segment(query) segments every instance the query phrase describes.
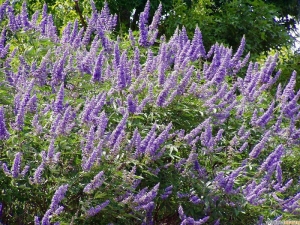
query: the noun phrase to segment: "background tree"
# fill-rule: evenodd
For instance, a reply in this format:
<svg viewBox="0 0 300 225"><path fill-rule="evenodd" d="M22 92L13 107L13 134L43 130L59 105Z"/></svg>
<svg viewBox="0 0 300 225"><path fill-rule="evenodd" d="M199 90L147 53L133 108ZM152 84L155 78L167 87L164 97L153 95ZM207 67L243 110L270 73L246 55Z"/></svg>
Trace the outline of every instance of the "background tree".
<svg viewBox="0 0 300 225"><path fill-rule="evenodd" d="M253 58L257 57L260 53L265 52L271 49L279 49L283 46L290 46L294 43L290 31L295 31L299 16L299 5L297 0L291 0L287 1L281 0L209 0L162 0L164 19L160 27L160 32L165 34L169 38L173 33L177 26L181 27L184 24L188 34L192 36L195 26L198 25L203 35L204 42L206 47L210 46L216 42L221 42L236 49L238 46L243 35L245 35L247 40L246 50L251 52ZM53 14L55 23L62 29L67 22L76 18L79 20L79 13L85 18L91 12L91 8L89 0L78 1L80 12L76 8L76 3L72 0L61 1L51 0L38 1L32 0L28 0L29 10L31 14L36 10L41 8L44 3L47 3L49 12ZM134 0L130 1L120 0L107 0L110 7L111 12L118 15L118 26L116 29L118 36L130 29L137 30L139 16L147 0ZM150 3L150 19L159 5L160 0L152 0ZM105 0L96 1L96 6L99 10L103 7Z"/></svg>
<svg viewBox="0 0 300 225"><path fill-rule="evenodd" d="M237 48L243 35L245 35L247 40L246 49L251 52L252 56L257 57L260 53L268 51L270 49L278 49L283 46L290 46L293 42L288 28L280 21L274 19L280 17L279 8L270 3L267 3L261 0L248 0L218 1L204 0L194 1L192 7L188 8L181 0L175 0L173 10L164 22L164 28L167 34L171 34L173 29L178 25L185 24L188 33L191 35L193 31L193 27L197 24L202 32L205 45L210 47L212 43L219 42L230 45L235 49Z"/></svg>
<svg viewBox="0 0 300 225"><path fill-rule="evenodd" d="M300 1L296 0L266 0L265 2L273 4L277 7L279 15L279 21L283 23L284 23L285 27L286 27L290 30L295 30L296 28L297 23L299 23L300 13Z"/></svg>

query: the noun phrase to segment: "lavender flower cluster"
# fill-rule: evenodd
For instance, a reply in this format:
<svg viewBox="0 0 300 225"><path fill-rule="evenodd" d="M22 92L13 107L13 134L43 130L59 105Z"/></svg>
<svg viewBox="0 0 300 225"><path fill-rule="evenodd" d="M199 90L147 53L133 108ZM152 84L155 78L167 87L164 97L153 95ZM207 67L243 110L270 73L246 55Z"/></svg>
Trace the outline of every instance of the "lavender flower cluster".
<svg viewBox="0 0 300 225"><path fill-rule="evenodd" d="M293 150L299 144L300 130L298 122L300 118L299 91L295 93L296 71L292 75L285 88L278 84L276 96L272 96L269 92L280 76L280 72L274 72L278 55L270 56L263 66L249 61L250 53L243 57L246 39L242 38L240 46L235 53L229 48L217 43L206 52L200 30L196 28L192 39L190 40L184 27L178 28L168 42L163 36L158 40L158 29L162 8L161 3L149 25L150 1L139 17L139 34L135 35L130 29L128 40L120 37L116 40L111 39L117 20L116 15L111 15L107 3L99 13L92 0L91 5L93 10L86 29L80 28L78 20L68 23L59 37L51 14L47 14L47 5L44 5L41 15L37 12L29 19L25 1L18 15L8 0L0 6L0 23L4 24L0 39L0 59L4 66L3 84L13 89L11 105L0 106L0 147L14 154L6 156L0 152L1 176L16 183L26 180L28 187L56 190L47 211L34 215L35 224L52 224L52 218L68 218L62 212L69 209L60 204L70 187L71 202L78 201L81 205L72 217L88 219L101 217L101 212L116 206L123 207L140 220L141 224L154 224L157 211L163 202L174 201L178 203L176 215L181 224L219 224L225 218L213 218L210 213L218 208L220 193L224 196L242 196L244 201L253 206L268 204L268 198L272 197L277 207L284 212L298 214L300 207L300 193L284 195L292 185L295 191L300 185L286 176L282 166L286 155L296 156ZM53 45L39 58L25 57L21 49L11 47L7 37L12 34L17 36L19 32L32 32L40 40L49 40ZM170 110L187 102L197 102L188 109L205 112L189 127L181 127L176 120L170 121L164 113L164 119L150 124L136 121L146 121L154 115ZM183 181L174 184L160 180L154 183L151 179L144 181L141 177L150 174L156 177L173 172L177 174L177 179L190 180L186 185ZM192 186L200 183L214 193L210 207L204 208L203 194ZM203 213L195 218L186 215L183 210L186 204L191 204L195 207L203 207ZM35 149L27 135L31 135L43 141L43 149ZM61 177L68 177L68 185L53 181L57 171L61 171ZM214 156L223 157L224 163L209 165ZM234 207L239 203L223 198L224 205ZM244 77L239 75L242 68L248 69ZM14 144L17 137L23 137L19 145ZM121 43L130 41L130 48L124 47ZM1 212L7 210L7 204L1 204ZM257 168L258 174L253 175L251 167ZM3 187L3 194L9 191L9 187ZM141 174L140 167L148 171ZM151 48L156 43L158 50Z"/></svg>

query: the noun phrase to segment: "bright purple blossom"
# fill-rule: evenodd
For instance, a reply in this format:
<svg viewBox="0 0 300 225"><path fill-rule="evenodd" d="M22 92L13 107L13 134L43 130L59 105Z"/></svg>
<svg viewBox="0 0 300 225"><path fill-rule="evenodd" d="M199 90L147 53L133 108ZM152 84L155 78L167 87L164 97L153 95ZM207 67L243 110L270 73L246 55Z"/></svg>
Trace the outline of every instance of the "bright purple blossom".
<svg viewBox="0 0 300 225"><path fill-rule="evenodd" d="M96 189L101 186L104 180L103 176L104 174L104 172L102 171L98 173L89 184L86 185L83 191L84 192L89 194L90 193Z"/></svg>
<svg viewBox="0 0 300 225"><path fill-rule="evenodd" d="M210 118L207 119L201 123L189 133L185 135L184 139L188 142L190 142L193 138L199 134L203 127L209 124L210 122Z"/></svg>
<svg viewBox="0 0 300 225"><path fill-rule="evenodd" d="M161 196L162 199L164 199L168 198L171 193L172 195L173 185L171 185L169 186L166 188L165 188L164 192Z"/></svg>
<svg viewBox="0 0 300 225"><path fill-rule="evenodd" d="M88 158L87 157L83 157L82 164L82 170L86 172L91 170L91 169L94 165L97 160L99 165L99 159L102 155L103 142L102 140L98 143L97 147L94 148L92 152Z"/></svg>
<svg viewBox="0 0 300 225"><path fill-rule="evenodd" d="M192 38L191 46L189 50L189 56L192 61L194 61L200 57L206 57L206 54L202 39L202 35L200 30L198 26L197 26L194 33L193 40Z"/></svg>
<svg viewBox="0 0 300 225"><path fill-rule="evenodd" d="M117 67L117 79L118 79L117 83L117 87L121 90L125 88L128 84L129 78L129 70L127 62L127 53L125 50L122 54L119 65Z"/></svg>
<svg viewBox="0 0 300 225"><path fill-rule="evenodd" d="M238 49L233 57L230 62L233 65L235 65L238 61L242 55L245 47L246 42L245 37L244 35L241 41L240 45Z"/></svg>
<svg viewBox="0 0 300 225"><path fill-rule="evenodd" d="M59 120L58 124L55 130L55 134L58 135L65 135L69 133L75 125L74 118L75 120L76 114L72 111L72 107L70 106L68 106L65 111L61 119L62 120Z"/></svg>
<svg viewBox="0 0 300 225"><path fill-rule="evenodd" d="M133 209L138 210L145 209L145 207L149 206L148 204L152 202L157 195L159 186L159 183L153 187L150 191L142 194L141 192L136 195L134 200L133 202L138 205Z"/></svg>
<svg viewBox="0 0 300 225"><path fill-rule="evenodd" d="M263 127L271 120L273 116L273 112L275 104L274 100L270 105L269 107L261 117L257 118L256 122L255 120L256 125Z"/></svg>
<svg viewBox="0 0 300 225"><path fill-rule="evenodd" d="M17 178L19 176L20 172L21 162L21 157L22 155L19 151L15 156L13 164L11 169L11 173L13 178Z"/></svg>
<svg viewBox="0 0 300 225"><path fill-rule="evenodd" d="M68 184L64 185L62 185L57 189L52 198L51 203L49 209L53 212L60 206L58 205L63 199L64 198L68 188Z"/></svg>
<svg viewBox="0 0 300 225"><path fill-rule="evenodd" d="M30 28L30 24L28 18L27 6L25 0L22 5L21 20L22 25L25 31L26 30L29 28Z"/></svg>
<svg viewBox="0 0 300 225"><path fill-rule="evenodd" d="M271 153L261 165L259 169L259 171L263 171L264 170L268 171L270 168L270 167L279 162L284 152L284 149L282 145L278 145L275 150Z"/></svg>
<svg viewBox="0 0 300 225"><path fill-rule="evenodd" d="M86 211L86 216L89 217L95 216L97 214L110 203L110 200L106 200L105 202L95 207L93 207Z"/></svg>
<svg viewBox="0 0 300 225"><path fill-rule="evenodd" d="M0 107L0 140L4 140L9 138L10 136L10 134L7 129L5 124L4 111L3 107Z"/></svg>
<svg viewBox="0 0 300 225"><path fill-rule="evenodd" d="M43 170L44 170L45 164L42 162L37 168L34 173L34 175L32 179L31 177L31 182L35 184L39 184L42 183L42 178L41 178Z"/></svg>
<svg viewBox="0 0 300 225"><path fill-rule="evenodd" d="M116 143L115 142L123 130L125 129L127 120L128 118L128 114L125 114L122 119L117 126L113 131L110 136L109 140L110 146L112 146Z"/></svg>
<svg viewBox="0 0 300 225"><path fill-rule="evenodd" d="M104 58L104 54L103 49L98 56L95 64L94 70L92 76L92 81L95 82L100 82L102 78L101 79L102 74L102 70Z"/></svg>
<svg viewBox="0 0 300 225"><path fill-rule="evenodd" d="M282 97L283 102L287 102L285 101L290 100L294 97L294 89L296 82L296 73L297 75L296 71L293 71L293 72L288 83L284 89L282 95L281 99Z"/></svg>
<svg viewBox="0 0 300 225"><path fill-rule="evenodd" d="M71 27L72 23L70 22L68 22L68 23L65 27L63 31L62 36L60 40L61 43L68 43L70 41Z"/></svg>
<svg viewBox="0 0 300 225"><path fill-rule="evenodd" d="M139 20L139 29L140 33L139 38L139 45L144 46L142 47L147 47L148 45L148 31L147 24L146 26L147 20L145 18L146 16L144 12L143 11L140 15Z"/></svg>
<svg viewBox="0 0 300 225"><path fill-rule="evenodd" d="M260 154L269 138L271 134L271 131L267 131L269 132L266 132L260 142L255 145L249 154L250 157L253 158L257 158L259 154Z"/></svg>
<svg viewBox="0 0 300 225"><path fill-rule="evenodd" d="M5 15L6 8L9 4L9 0L7 0L3 2L4 3L0 5L0 23L2 21Z"/></svg>
<svg viewBox="0 0 300 225"><path fill-rule="evenodd" d="M56 99L53 105L53 111L56 113L61 113L63 111L64 105L63 103L64 99L64 84L63 82L60 86L60 88L58 92L57 93Z"/></svg>

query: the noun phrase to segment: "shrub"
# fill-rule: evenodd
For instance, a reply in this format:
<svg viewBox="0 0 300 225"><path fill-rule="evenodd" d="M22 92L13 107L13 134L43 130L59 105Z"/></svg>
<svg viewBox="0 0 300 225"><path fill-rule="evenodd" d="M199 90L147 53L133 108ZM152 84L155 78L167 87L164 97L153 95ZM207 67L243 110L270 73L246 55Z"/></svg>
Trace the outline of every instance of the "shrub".
<svg viewBox="0 0 300 225"><path fill-rule="evenodd" d="M207 54L204 49L201 32L196 27L193 39L189 40L185 30L177 30L168 42L163 36L157 39L161 5L148 25L149 2L139 20L140 32L136 35L129 32L128 36L114 39L112 32L116 24L116 17L110 14L107 4L101 11L93 11L86 30L79 27L77 21L69 22L60 37L45 4L41 15L35 14L28 19L25 2L20 14L16 14L7 0L0 8L0 17L2 32L0 40L1 79L0 100L0 150L1 223L6 224L209 224L253 224L280 216L291 219L299 213L299 186L296 173L299 169L299 136L298 121L300 116L298 101L300 92L294 93L296 73L292 74L290 81L284 88L279 85L275 97L269 91L280 75L274 72L277 56L269 57L263 66L248 61L249 54L242 58L245 41L244 37L236 53L221 44L214 44ZM241 78L242 68L247 68L246 75Z"/></svg>

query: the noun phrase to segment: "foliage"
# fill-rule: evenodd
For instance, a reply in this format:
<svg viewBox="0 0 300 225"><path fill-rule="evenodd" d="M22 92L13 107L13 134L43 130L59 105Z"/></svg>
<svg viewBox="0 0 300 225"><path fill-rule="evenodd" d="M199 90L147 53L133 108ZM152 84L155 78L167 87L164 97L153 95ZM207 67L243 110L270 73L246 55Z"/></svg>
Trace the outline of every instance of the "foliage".
<svg viewBox="0 0 300 225"><path fill-rule="evenodd" d="M153 0L150 4L150 21L160 2L162 2L164 18L160 27L160 33L164 34L169 38L174 32L177 26L181 27L185 26L190 37L192 37L194 28L197 24L203 32L203 38L208 47L216 42L223 43L236 49L239 45L240 40L244 34L248 40L246 50L251 52L253 60L263 52L267 52L270 49L279 49L283 46L289 46L294 42L290 31L295 32L298 15L297 1L284 1L242 0L219 1L203 0L192 1L190 0L162 0L164 1ZM78 19L82 25L86 24L87 15L91 13L90 1L86 0L75 2L70 0L66 1L44 0L48 4L49 12L53 14L55 24L60 28L66 26L68 21ZM126 34L129 28L134 31L138 30L138 23L139 17L147 0L121 1L108 0L112 14L118 15L117 35ZM38 1L28 0L30 15L42 7L43 1ZM104 1L97 1L95 5L100 10L104 5Z"/></svg>
<svg viewBox="0 0 300 225"><path fill-rule="evenodd" d="M164 21L163 25L165 28L167 35L171 35L176 26L185 26L190 36L192 37L193 29L197 24L203 32L203 36L204 42L211 46L216 42L223 43L236 49L239 45L240 40L244 34L248 41L247 40L246 50L251 52L254 60L260 53L265 52L272 48L274 49L278 49L282 46L288 46L293 42L286 28L280 23L275 21L275 18L279 16L277 8L272 5L268 4L261 0L248 0L240 1L236 0L230 1L225 1L218 5L213 1L209 0L200 0L193 3L193 7L190 9L180 0L176 0L174 3L174 12Z"/></svg>
<svg viewBox="0 0 300 225"><path fill-rule="evenodd" d="M92 1L92 14L83 30L79 20L69 21L63 29L56 27L52 16L44 5L39 16L28 17L26 2L14 12L7 0L0 8L1 35L0 40L0 165L0 208L2 224L209 224L256 224L280 216L287 220L299 216L300 203L299 184L295 171L299 171L299 164L296 160L299 156L299 103L300 91L294 92L296 76L295 71L286 85L279 87L275 95L269 92L280 76L275 70L278 55L270 56L262 66L248 61L250 56L242 57L246 44L244 37L235 52L221 44L216 43L206 53L200 30L196 27L193 38L189 39L185 28L177 29L168 42L163 35L159 38L158 25L162 10L160 5L149 23L150 1L139 17L139 32L134 32L115 38L116 16L110 14L107 4L102 10L96 10ZM61 35L56 31L61 29Z"/></svg>
<svg viewBox="0 0 300 225"><path fill-rule="evenodd" d="M28 0L29 12L31 14L40 9L45 2L48 6L49 12L53 14L55 19L55 23L58 27L62 27L66 25L68 21L73 20L77 18L79 21L79 14L81 13L85 19L91 12L93 10L91 9L90 0L83 0L78 2L79 10L76 6L76 2L69 0L65 1L49 0L40 1L32 0ZM123 32L127 32L130 27L133 31L138 29L138 19L140 14L143 10L147 0L133 0L129 1L121 0L116 1L114 0L101 0L95 2L95 6L100 10L104 5L106 1L109 5L112 14L116 14L118 17L118 25L116 29L121 34ZM152 0L150 6L150 19L151 19L160 2L161 2L163 6L164 14L166 14L171 10L173 6L172 1L166 0L158 1L160 0ZM184 0L185 3L191 8L191 0Z"/></svg>
<svg viewBox="0 0 300 225"><path fill-rule="evenodd" d="M279 13L280 22L284 23L284 24L289 30L293 30L293 31L297 30L297 26L296 28L297 23L299 23L299 11L300 5L299 1L295 0L291 0L287 1L283 0L268 0L265 2L268 2L275 5L279 10L278 9Z"/></svg>

